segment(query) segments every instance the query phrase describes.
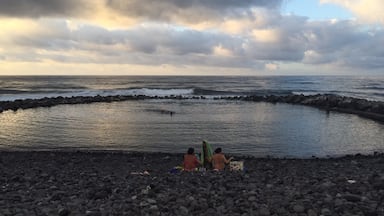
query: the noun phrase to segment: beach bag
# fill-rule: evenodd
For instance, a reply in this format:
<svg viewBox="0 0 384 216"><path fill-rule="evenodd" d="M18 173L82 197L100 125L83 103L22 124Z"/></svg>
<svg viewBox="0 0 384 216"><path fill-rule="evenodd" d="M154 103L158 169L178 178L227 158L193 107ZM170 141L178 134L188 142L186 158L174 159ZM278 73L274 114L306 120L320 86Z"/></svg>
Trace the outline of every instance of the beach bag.
<svg viewBox="0 0 384 216"><path fill-rule="evenodd" d="M244 161L230 161L229 165L230 171L243 171L244 169Z"/></svg>

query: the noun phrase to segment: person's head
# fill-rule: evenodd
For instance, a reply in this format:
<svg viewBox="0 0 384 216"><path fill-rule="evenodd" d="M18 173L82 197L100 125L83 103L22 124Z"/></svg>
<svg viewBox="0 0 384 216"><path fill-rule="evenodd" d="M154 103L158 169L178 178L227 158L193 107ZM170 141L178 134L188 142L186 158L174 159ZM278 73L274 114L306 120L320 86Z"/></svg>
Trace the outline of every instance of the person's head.
<svg viewBox="0 0 384 216"><path fill-rule="evenodd" d="M189 148L187 152L187 154L191 154L190 155L194 154L194 148Z"/></svg>
<svg viewBox="0 0 384 216"><path fill-rule="evenodd" d="M215 150L215 154L216 152L217 154L222 152L222 149L220 148L216 148Z"/></svg>

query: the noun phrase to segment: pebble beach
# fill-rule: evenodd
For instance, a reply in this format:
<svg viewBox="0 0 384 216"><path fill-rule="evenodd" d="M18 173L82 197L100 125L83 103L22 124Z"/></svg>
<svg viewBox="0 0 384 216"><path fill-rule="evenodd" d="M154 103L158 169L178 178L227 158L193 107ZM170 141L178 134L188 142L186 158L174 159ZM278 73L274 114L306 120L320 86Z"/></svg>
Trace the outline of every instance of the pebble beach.
<svg viewBox="0 0 384 216"><path fill-rule="evenodd" d="M281 158L259 158L225 154L245 163L245 171L224 171L170 172L172 168L181 164L183 154L104 151L1 151L0 156L0 215L150 215L306 215L310 216L321 215L384 215L384 155L379 153L367 156L363 155L346 156L335 158L287 159Z"/></svg>

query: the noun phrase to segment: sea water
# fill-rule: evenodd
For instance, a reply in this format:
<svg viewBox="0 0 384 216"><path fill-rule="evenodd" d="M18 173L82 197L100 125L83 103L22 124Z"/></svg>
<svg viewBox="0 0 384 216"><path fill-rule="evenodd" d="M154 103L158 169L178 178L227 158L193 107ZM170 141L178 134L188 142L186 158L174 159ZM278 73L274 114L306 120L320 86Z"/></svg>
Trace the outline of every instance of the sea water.
<svg viewBox="0 0 384 216"><path fill-rule="evenodd" d="M182 95L203 96L207 99L175 100L148 100L72 105L61 105L49 108L41 108L4 112L0 114L0 149L17 150L75 149L165 152L185 152L188 147L195 147L200 152L201 140L207 140L214 147L222 147L226 153L260 156L291 157L332 156L361 153L366 154L384 151L384 125L380 123L353 115L322 111L315 108L296 105L256 102L213 100L217 96L252 95L269 95L306 94L329 93L373 100L384 101L384 79L380 77L306 77L300 76L288 77L132 77L0 77L0 100L10 100L61 96L128 95L147 95L151 96Z"/></svg>

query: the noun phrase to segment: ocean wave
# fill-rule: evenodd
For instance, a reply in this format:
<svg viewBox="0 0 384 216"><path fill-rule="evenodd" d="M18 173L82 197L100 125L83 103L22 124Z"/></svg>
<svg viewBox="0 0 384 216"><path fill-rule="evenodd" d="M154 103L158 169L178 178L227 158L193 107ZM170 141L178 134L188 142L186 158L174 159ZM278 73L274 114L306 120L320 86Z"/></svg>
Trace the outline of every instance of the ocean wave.
<svg viewBox="0 0 384 216"><path fill-rule="evenodd" d="M0 89L0 94L19 94L29 92L27 91L21 90L9 89Z"/></svg>
<svg viewBox="0 0 384 216"><path fill-rule="evenodd" d="M368 87L363 87L357 88L355 89L364 90L384 90L384 87L378 86L366 86Z"/></svg>
<svg viewBox="0 0 384 216"><path fill-rule="evenodd" d="M81 85L65 84L50 83L48 84L37 84L29 86L28 88L33 91L36 90L42 90L46 91L53 90L69 90L76 89L74 90L81 89L88 89L88 87L82 86Z"/></svg>
<svg viewBox="0 0 384 216"><path fill-rule="evenodd" d="M161 96L180 95L192 95L194 91L195 90L191 88L183 89L172 88L170 89L161 89L141 88L133 88L135 89L119 90L115 91L115 92L120 94L121 95L137 95L156 96Z"/></svg>
<svg viewBox="0 0 384 216"><path fill-rule="evenodd" d="M200 88L196 88L193 90L193 94L196 95L236 95L241 94L236 92L230 91L226 91L212 90Z"/></svg>
<svg viewBox="0 0 384 216"><path fill-rule="evenodd" d="M259 96L270 95L278 95L280 96L293 94L294 93L290 90L286 90L270 89L259 89L261 90L256 90L248 92L245 92L245 95L255 95Z"/></svg>

